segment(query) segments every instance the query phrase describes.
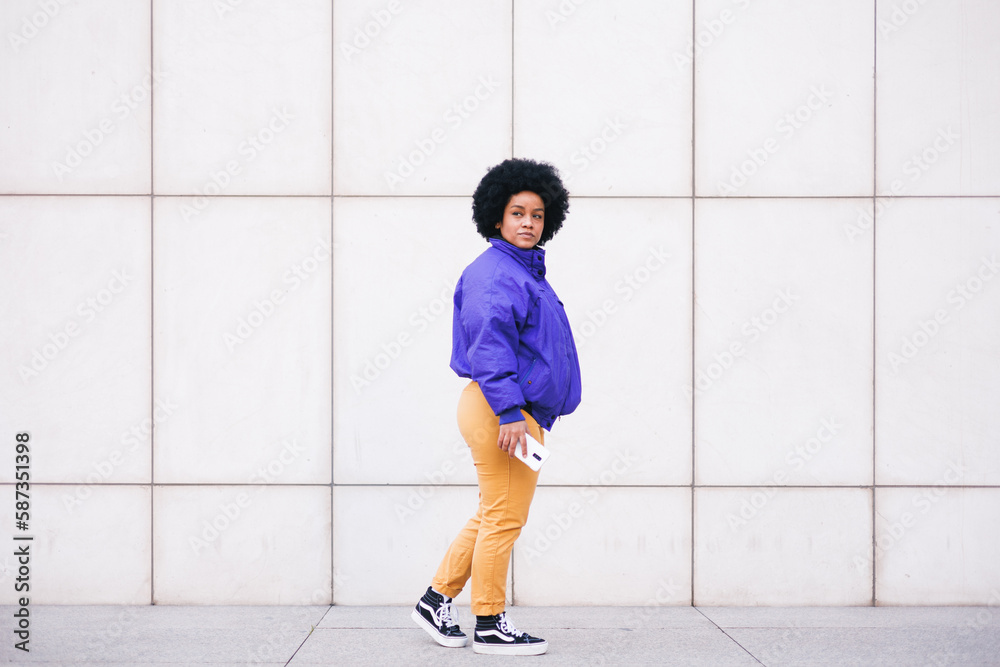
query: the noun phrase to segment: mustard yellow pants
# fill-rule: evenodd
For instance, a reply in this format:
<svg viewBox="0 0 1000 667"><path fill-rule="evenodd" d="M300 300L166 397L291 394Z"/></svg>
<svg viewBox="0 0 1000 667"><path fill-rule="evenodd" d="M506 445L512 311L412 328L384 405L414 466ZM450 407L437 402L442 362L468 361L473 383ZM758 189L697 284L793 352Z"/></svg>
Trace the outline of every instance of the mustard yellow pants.
<svg viewBox="0 0 1000 667"><path fill-rule="evenodd" d="M471 518L450 546L432 582L433 589L449 597L456 598L471 577L471 608L474 615L497 615L505 609L506 582L512 548L526 521L539 474L497 447L499 432L499 418L494 414L477 383L471 382L463 391L458 404L458 423L461 434L470 447L477 472L479 489L479 504L475 516ZM542 429L527 412L522 411L527 423L527 431L544 445Z"/></svg>

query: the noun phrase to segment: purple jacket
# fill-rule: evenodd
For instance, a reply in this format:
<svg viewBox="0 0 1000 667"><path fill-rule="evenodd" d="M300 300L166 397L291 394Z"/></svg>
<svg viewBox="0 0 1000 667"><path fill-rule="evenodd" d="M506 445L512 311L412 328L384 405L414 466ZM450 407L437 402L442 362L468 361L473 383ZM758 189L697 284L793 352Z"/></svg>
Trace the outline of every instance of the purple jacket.
<svg viewBox="0 0 1000 667"><path fill-rule="evenodd" d="M461 377L468 377L477 382L501 424L524 420L519 410L524 409L548 431L557 417L573 412L581 400L581 381L578 357L569 322L561 301L545 279L544 248L521 249L500 238L491 238L489 247L465 269L457 284L454 299L453 342L451 368Z"/></svg>

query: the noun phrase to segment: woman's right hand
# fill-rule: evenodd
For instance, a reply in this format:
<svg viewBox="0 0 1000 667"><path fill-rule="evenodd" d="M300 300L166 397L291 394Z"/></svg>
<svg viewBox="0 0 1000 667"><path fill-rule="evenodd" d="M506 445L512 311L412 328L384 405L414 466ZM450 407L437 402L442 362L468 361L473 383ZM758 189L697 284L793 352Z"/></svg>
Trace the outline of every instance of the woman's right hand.
<svg viewBox="0 0 1000 667"><path fill-rule="evenodd" d="M520 445L522 449L522 455L527 457L526 421L522 420L500 425L498 441L498 446L502 451L507 452L510 457L515 457L515 447Z"/></svg>

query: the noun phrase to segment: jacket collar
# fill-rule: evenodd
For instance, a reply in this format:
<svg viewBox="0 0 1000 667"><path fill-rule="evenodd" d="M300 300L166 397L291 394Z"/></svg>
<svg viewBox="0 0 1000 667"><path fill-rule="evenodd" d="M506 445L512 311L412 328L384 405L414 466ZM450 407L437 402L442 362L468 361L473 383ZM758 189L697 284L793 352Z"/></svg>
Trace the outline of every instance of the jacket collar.
<svg viewBox="0 0 1000 667"><path fill-rule="evenodd" d="M536 246L530 249L526 249L520 248L510 243L501 237L493 237L488 240L493 247L512 257L522 264L536 280L540 280L544 279L546 271L544 260L545 256L545 250Z"/></svg>

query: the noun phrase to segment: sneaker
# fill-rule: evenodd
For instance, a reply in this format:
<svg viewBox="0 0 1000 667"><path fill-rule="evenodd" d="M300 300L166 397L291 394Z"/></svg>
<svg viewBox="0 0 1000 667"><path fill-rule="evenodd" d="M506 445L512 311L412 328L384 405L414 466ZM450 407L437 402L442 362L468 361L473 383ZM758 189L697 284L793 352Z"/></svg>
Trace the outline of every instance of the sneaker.
<svg viewBox="0 0 1000 667"><path fill-rule="evenodd" d="M547 642L543 639L537 638L517 630L504 611L498 615L492 616L477 616L477 623L474 635L473 652L483 654L522 655L539 655L547 652Z"/></svg>
<svg viewBox="0 0 1000 667"><path fill-rule="evenodd" d="M445 597L429 588L418 602L410 617L420 626L439 644L446 647L464 647L467 642L467 637L460 629L458 625L457 611L453 607L452 598Z"/></svg>

